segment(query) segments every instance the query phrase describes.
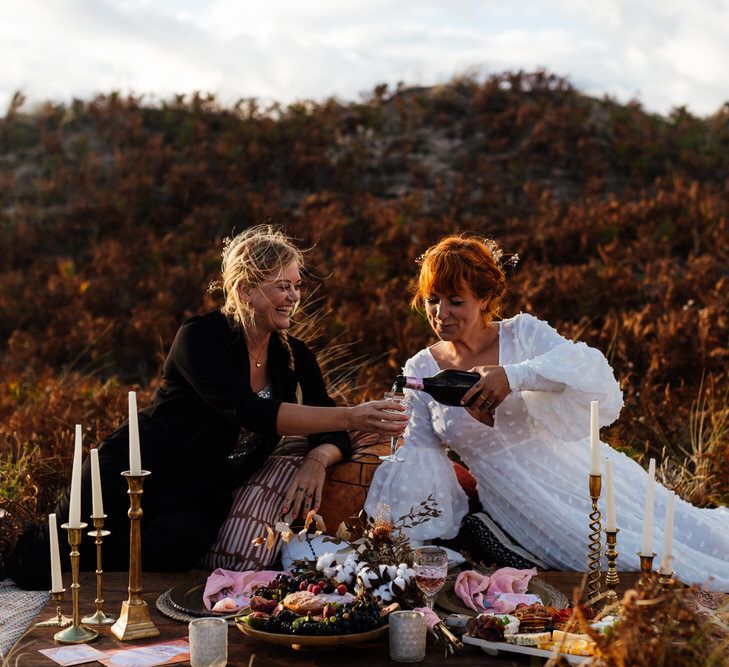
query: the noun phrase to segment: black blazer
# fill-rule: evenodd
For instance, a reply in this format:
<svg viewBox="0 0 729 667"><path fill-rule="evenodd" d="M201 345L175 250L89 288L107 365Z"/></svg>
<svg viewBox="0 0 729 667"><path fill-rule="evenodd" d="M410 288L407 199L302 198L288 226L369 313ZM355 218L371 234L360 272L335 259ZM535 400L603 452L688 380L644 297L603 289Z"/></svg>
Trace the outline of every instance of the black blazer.
<svg viewBox="0 0 729 667"><path fill-rule="evenodd" d="M294 359L295 371L290 370L288 353L276 335L271 336L267 354L269 373L275 398L265 399L258 396L250 386L250 364L245 338L219 310L187 319L178 331L164 365L162 385L157 389L149 406L140 411L140 434L142 467L153 473L145 483L144 513L170 510L188 504L197 506L225 502L231 491L262 465L281 437L276 430L277 413L282 402L296 402L296 386L301 385L303 404L315 406L335 406L328 394L315 355L301 340L288 336ZM126 423L100 445L101 470L111 474L128 468L128 427ZM253 456L246 460L246 471L233 470L227 458L236 445L241 427L262 435L262 442ZM350 441L347 432L329 432L308 436L311 447L327 442L338 446L346 459L350 452Z"/></svg>

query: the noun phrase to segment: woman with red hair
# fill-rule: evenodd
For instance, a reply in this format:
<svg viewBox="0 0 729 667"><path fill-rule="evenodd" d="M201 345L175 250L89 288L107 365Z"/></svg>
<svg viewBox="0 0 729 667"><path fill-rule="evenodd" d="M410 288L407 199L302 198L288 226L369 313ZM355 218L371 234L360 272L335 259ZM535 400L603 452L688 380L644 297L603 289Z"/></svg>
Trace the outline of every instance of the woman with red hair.
<svg viewBox="0 0 729 667"><path fill-rule="evenodd" d="M406 376L430 377L445 369L473 370L481 376L463 398L462 407L441 405L426 392L407 390L412 400L412 412L399 454L406 462L382 463L374 477L365 507L373 515L380 500L388 504L394 517L405 515L432 492L442 514L409 530L412 541L456 537L462 522L480 541L482 560L520 567L534 565L580 571L586 564L590 502L587 485L590 462L589 430L591 401L599 400L599 424L604 427L616 420L623 405L622 392L603 353L581 342L568 341L547 323L525 313L497 320L507 281L494 242L474 236L454 235L443 239L424 253L412 305L426 316L439 341L408 359L403 370ZM673 562L677 575L686 583L704 583L712 577L712 586L729 591L729 508L701 509L676 499ZM620 534L618 566L623 570L638 570L647 474L636 461L600 442L600 456L612 462ZM467 516L468 500L459 484L445 449L455 451L474 476L484 513ZM658 484L655 490L655 545L661 545L668 490Z"/></svg>

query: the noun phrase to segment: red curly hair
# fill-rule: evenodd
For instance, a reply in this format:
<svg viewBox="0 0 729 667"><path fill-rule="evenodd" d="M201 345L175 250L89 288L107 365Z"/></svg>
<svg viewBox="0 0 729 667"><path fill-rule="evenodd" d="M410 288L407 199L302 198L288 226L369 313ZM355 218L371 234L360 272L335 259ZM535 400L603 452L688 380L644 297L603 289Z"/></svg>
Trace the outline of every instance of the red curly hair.
<svg viewBox="0 0 729 667"><path fill-rule="evenodd" d="M499 255L495 243L489 239L461 234L446 236L421 256L421 267L411 305L416 310L423 313L423 301L433 293L452 294L463 293L466 289L480 299L489 299L487 310L483 314L484 322L488 322L500 314L501 301L506 289L506 276L497 259Z"/></svg>

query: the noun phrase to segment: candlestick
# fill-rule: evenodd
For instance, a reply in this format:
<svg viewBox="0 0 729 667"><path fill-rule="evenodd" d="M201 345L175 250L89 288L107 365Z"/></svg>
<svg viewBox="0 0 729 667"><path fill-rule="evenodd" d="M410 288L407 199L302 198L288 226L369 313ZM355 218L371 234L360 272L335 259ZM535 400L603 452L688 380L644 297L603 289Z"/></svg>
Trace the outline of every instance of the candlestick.
<svg viewBox="0 0 729 667"><path fill-rule="evenodd" d="M130 471L121 472L127 481L130 500L130 507L128 514L130 521L130 549L128 599L122 603L121 611L118 619L111 629L112 633L119 639L123 641L156 636L160 634L150 618L148 605L143 598L141 560L141 529L140 524L143 513L141 506L142 485L145 477L149 475L149 471L142 470L137 476Z"/></svg>
<svg viewBox="0 0 729 667"><path fill-rule="evenodd" d="M662 572L659 577L658 580L659 583L664 590L671 590L677 586L677 582L675 578L675 573L671 571L672 572Z"/></svg>
<svg viewBox="0 0 729 667"><path fill-rule="evenodd" d="M56 605L56 615L45 621L37 623L35 627L66 627L72 623L72 619L63 615L62 612L62 605L65 593L65 588L57 591L51 591L50 595L53 601Z"/></svg>
<svg viewBox="0 0 729 667"><path fill-rule="evenodd" d="M601 513L598 506L598 503L601 491L601 475L596 475L590 474L589 479L589 491L592 502L592 510L589 516L590 522L588 565L587 584L589 593L588 602L599 596L601 584L601 551L602 547L601 540L602 535L601 522Z"/></svg>
<svg viewBox="0 0 729 667"><path fill-rule="evenodd" d="M92 517L100 517L104 516L103 501L101 486L100 473L99 456L98 449L95 448L90 451L92 487Z"/></svg>
<svg viewBox="0 0 729 667"><path fill-rule="evenodd" d="M140 442L139 435L136 393L130 390L129 395L129 418L128 422L129 438L129 449L130 471L132 475L137 476L142 475L141 465Z"/></svg>
<svg viewBox="0 0 729 667"><path fill-rule="evenodd" d="M591 450L590 467L590 475L601 476L601 470L599 452L599 415L598 400L591 401L590 422L590 446Z"/></svg>
<svg viewBox="0 0 729 667"><path fill-rule="evenodd" d="M62 580L57 528L56 513L48 514L49 524L49 539L51 566L51 593L55 593L64 590Z"/></svg>
<svg viewBox="0 0 729 667"><path fill-rule="evenodd" d="M618 602L618 597L616 591L619 581L619 577L617 572L616 561L619 554L616 549L618 529L610 530L606 529L606 555L608 566L605 582L608 590L607 592L606 607L612 606Z"/></svg>
<svg viewBox="0 0 729 667"><path fill-rule="evenodd" d="M653 553L652 540L653 542L653 516L655 472L655 458L650 458L646 492L643 530L641 551L640 553L646 556Z"/></svg>
<svg viewBox="0 0 729 667"><path fill-rule="evenodd" d="M111 533L107 530L103 530L105 515L91 517L95 530L89 531L88 535L95 538L97 561L96 577L97 583L97 593L95 601L96 609L94 613L83 618L82 622L92 625L102 625L113 624L116 620L116 616L108 615L103 611L102 582L103 577L102 560L102 539ZM97 451L92 449L92 453Z"/></svg>
<svg viewBox="0 0 729 667"><path fill-rule="evenodd" d="M75 438L74 453L72 469L72 477L70 494L69 517L68 525L73 528L78 528L81 524L81 476L82 454L82 434L81 425L77 424L75 427Z"/></svg>
<svg viewBox="0 0 729 667"><path fill-rule="evenodd" d="M609 459L605 459L606 500L606 515L605 532L613 532L617 531L616 518L615 499L614 492L612 468L612 463Z"/></svg>
<svg viewBox="0 0 729 667"><path fill-rule="evenodd" d="M72 594L72 625L54 634L54 640L60 643L69 644L86 643L94 639L99 635L96 631L80 626L79 599L79 562L80 554L78 550L81 542L82 531L88 525L80 522L78 526L63 523L62 528L67 530L68 540L71 550L70 554L72 574L71 590Z"/></svg>
<svg viewBox="0 0 729 667"><path fill-rule="evenodd" d="M667 500L665 521L664 530L664 539L662 560L660 570L661 574L669 574L673 572L673 563L672 548L675 505L675 493L669 492Z"/></svg>
<svg viewBox="0 0 729 667"><path fill-rule="evenodd" d="M639 586L649 586L653 578L653 561L655 557L656 553L644 554L639 552L640 566L640 573Z"/></svg>

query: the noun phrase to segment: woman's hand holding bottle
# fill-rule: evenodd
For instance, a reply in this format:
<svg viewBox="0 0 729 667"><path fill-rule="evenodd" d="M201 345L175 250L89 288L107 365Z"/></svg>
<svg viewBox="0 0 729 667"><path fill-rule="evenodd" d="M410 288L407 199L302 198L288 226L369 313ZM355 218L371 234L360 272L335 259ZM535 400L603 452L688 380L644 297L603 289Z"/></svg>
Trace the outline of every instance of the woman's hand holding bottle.
<svg viewBox="0 0 729 667"><path fill-rule="evenodd" d="M509 381L502 366L478 366L469 370L482 376L469 389L463 396L462 403L471 416L489 426L494 426L494 413L497 407L506 397L510 392Z"/></svg>

